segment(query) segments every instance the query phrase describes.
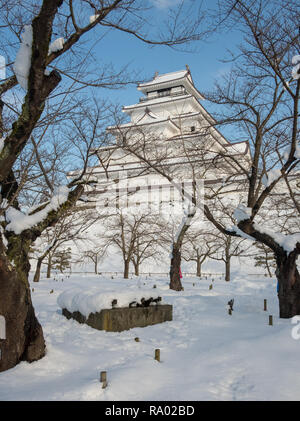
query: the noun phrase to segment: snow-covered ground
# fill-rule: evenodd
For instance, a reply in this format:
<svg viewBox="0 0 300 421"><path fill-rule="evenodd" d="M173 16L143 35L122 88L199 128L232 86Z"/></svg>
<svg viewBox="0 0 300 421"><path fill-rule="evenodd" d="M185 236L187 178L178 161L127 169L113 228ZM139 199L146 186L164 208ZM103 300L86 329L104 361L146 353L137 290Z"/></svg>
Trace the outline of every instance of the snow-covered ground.
<svg viewBox="0 0 300 421"><path fill-rule="evenodd" d="M167 278L135 278L127 280L80 274L69 277L60 275L48 280L42 278L38 284L32 284L32 297L38 317L43 327L47 346L47 354L41 361L30 364L24 362L9 371L0 373L0 400L104 400L109 401L152 400L300 400L299 358L300 340L293 339L291 335L293 326L290 320L279 319L275 280L257 276L246 276L236 275L230 284L221 279L205 279L189 278L183 280L184 292L169 291ZM57 302L58 295L67 289L76 287L85 290L97 287L104 293L127 288L133 291L141 286L152 288L154 284L158 287L152 291L163 297L164 301L173 305L173 321L144 328L137 328L119 333L112 333L96 330L63 317ZM102 389L99 380L99 372L107 370L108 388ZM234 297L234 310L232 316L227 314L227 301ZM161 362L154 361L154 351L158 347L161 351ZM273 314L274 326L268 326L268 315ZM266 297L268 301L268 312L263 311L263 301ZM213 290L208 288L213 282ZM140 338L139 342L134 341L136 337Z"/></svg>

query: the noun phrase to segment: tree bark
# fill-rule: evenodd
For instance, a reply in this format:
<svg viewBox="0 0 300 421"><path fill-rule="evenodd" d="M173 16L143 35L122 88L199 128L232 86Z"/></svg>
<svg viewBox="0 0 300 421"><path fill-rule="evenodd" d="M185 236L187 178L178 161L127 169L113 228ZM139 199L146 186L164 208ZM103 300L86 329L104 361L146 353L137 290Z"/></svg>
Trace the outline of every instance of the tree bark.
<svg viewBox="0 0 300 421"><path fill-rule="evenodd" d="M280 318L290 318L296 315L300 315L300 276L298 271L296 262L297 258L297 254L295 250L287 256L286 253L278 255L276 255L277 268L276 269L276 275L279 285L278 297L279 301L279 308Z"/></svg>
<svg viewBox="0 0 300 421"><path fill-rule="evenodd" d="M52 257L49 253L47 265L47 274L46 276L48 280L51 276L51 271L52 261Z"/></svg>
<svg viewBox="0 0 300 421"><path fill-rule="evenodd" d="M41 358L45 355L45 344L42 329L35 315L31 300L29 284L27 278L30 267L28 258L24 252L21 258L18 258L18 263L15 268L10 262L3 249L3 245L0 243L0 314L5 317L6 329L6 338L0 341L1 354L0 363L0 372L7 370L15 366L21 361L33 362Z"/></svg>
<svg viewBox="0 0 300 421"><path fill-rule="evenodd" d="M231 258L229 257L227 257L225 261L225 281L228 282L230 281L230 262Z"/></svg>
<svg viewBox="0 0 300 421"><path fill-rule="evenodd" d="M196 275L197 277L201 277L201 265L200 258L197 258L197 266Z"/></svg>
<svg viewBox="0 0 300 421"><path fill-rule="evenodd" d="M134 262L133 260L133 263L136 277L137 276L139 276L139 263L138 262Z"/></svg>
<svg viewBox="0 0 300 421"><path fill-rule="evenodd" d="M124 263L124 278L127 279L129 278L129 263L131 263L127 260L125 260Z"/></svg>
<svg viewBox="0 0 300 421"><path fill-rule="evenodd" d="M170 283L169 285L171 290L181 291L183 288L181 282L180 275L181 257L181 253L180 249L173 245L172 258L171 257L170 276Z"/></svg>
<svg viewBox="0 0 300 421"><path fill-rule="evenodd" d="M36 268L33 280L33 282L39 282L40 278L41 267L43 260L43 258L39 258L37 262Z"/></svg>
<svg viewBox="0 0 300 421"><path fill-rule="evenodd" d="M266 252L265 257L266 268L268 273L268 274L271 279L272 275L268 261L268 255Z"/></svg>
<svg viewBox="0 0 300 421"><path fill-rule="evenodd" d="M96 276L98 272L98 258L99 257L95 256L95 263L94 261L95 265L94 268Z"/></svg>

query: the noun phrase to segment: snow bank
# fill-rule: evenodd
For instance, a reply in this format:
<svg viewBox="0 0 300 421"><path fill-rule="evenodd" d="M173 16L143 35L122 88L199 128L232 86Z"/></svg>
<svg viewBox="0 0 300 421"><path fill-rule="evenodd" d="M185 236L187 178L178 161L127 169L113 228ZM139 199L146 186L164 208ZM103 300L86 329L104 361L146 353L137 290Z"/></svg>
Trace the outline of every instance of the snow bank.
<svg viewBox="0 0 300 421"><path fill-rule="evenodd" d="M124 291L115 291L107 292L99 291L99 288L95 287L86 291L78 288L69 289L60 294L57 300L58 305L63 309L64 308L71 312L78 311L87 318L90 313L100 312L103 309L111 309L113 300L117 299L117 305L114 307L128 307L131 302L136 301L140 302L141 299L157 298L157 293L153 293L153 289L144 288L133 291L128 290Z"/></svg>
<svg viewBox="0 0 300 421"><path fill-rule="evenodd" d="M19 234L26 229L30 229L30 228L44 220L47 216L49 212L53 210L57 210L68 198L69 190L66 186L60 186L57 190L53 197L52 197L50 201L42 210L31 215L26 214L10 206L6 212L6 218L9 223L5 229L9 231L13 231L15 234Z"/></svg>
<svg viewBox="0 0 300 421"><path fill-rule="evenodd" d="M25 25L24 32L21 37L22 39L21 44L14 63L13 68L18 82L23 89L27 91L28 85L28 78L31 64L32 44L33 34L31 25Z"/></svg>

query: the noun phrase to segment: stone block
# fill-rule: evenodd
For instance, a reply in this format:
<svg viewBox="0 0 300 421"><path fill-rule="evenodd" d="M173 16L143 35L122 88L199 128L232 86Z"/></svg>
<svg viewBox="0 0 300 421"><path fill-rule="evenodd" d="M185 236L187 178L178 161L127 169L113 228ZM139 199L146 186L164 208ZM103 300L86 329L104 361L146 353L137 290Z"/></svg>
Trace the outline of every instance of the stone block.
<svg viewBox="0 0 300 421"><path fill-rule="evenodd" d="M104 309L99 312L91 313L88 318L87 318L77 311L72 313L65 309L62 310L62 314L69 319L72 318L80 323L84 323L96 329L111 332L118 332L137 327L144 327L172 320L172 305L164 304L160 304L147 307L118 308L108 309Z"/></svg>

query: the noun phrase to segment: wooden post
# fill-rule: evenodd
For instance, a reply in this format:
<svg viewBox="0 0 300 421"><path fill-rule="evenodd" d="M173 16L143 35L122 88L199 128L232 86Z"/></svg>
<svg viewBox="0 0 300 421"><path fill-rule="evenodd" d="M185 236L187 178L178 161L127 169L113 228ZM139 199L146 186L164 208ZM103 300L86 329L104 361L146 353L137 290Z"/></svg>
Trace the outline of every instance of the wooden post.
<svg viewBox="0 0 300 421"><path fill-rule="evenodd" d="M269 315L269 325L272 326L273 324L273 316L271 315Z"/></svg>
<svg viewBox="0 0 300 421"><path fill-rule="evenodd" d="M160 349L155 349L155 361L156 359L159 363L160 361Z"/></svg>
<svg viewBox="0 0 300 421"><path fill-rule="evenodd" d="M102 387L103 389L107 387L107 372L105 371L101 371L100 374L100 382L102 382Z"/></svg>
<svg viewBox="0 0 300 421"><path fill-rule="evenodd" d="M264 311L267 311L267 299L264 299Z"/></svg>

